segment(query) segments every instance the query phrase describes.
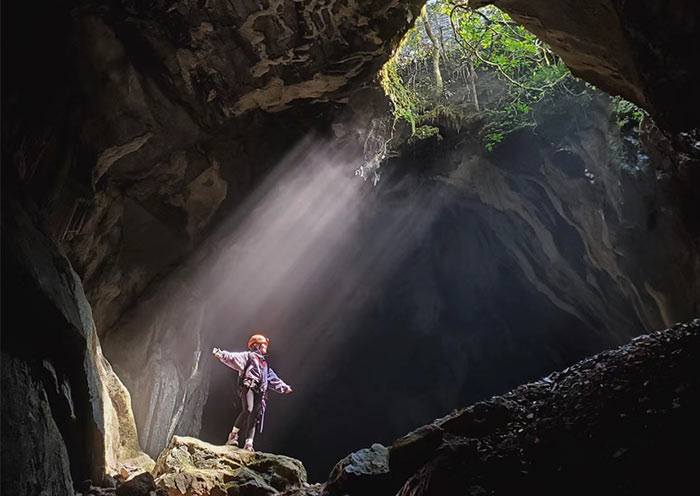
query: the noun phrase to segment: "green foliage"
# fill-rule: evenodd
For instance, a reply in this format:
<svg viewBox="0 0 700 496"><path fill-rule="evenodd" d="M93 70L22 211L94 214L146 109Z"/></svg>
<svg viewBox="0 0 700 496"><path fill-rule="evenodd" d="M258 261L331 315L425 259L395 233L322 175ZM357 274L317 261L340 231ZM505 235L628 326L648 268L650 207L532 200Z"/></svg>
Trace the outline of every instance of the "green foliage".
<svg viewBox="0 0 700 496"><path fill-rule="evenodd" d="M380 81L385 93L391 101L393 106L393 111L395 120L403 120L409 123L412 130L412 134L415 134L416 128L417 115L422 104L420 97L415 93L408 90L398 72L396 58L394 57L383 66L380 75Z"/></svg>
<svg viewBox="0 0 700 496"><path fill-rule="evenodd" d="M385 64L380 74L380 81L385 93L392 103L395 122L403 120L411 126L411 140L423 139L436 136L440 139L439 128L430 123L442 123L453 129L459 129L465 120L464 109L443 103L437 103L418 93L408 88L399 72L397 58L395 57Z"/></svg>
<svg viewBox="0 0 700 496"><path fill-rule="evenodd" d="M435 137L438 139L442 139L439 133L439 128L434 126L426 125L421 125L415 129L413 134L409 140L410 141L425 139L431 137Z"/></svg>
<svg viewBox="0 0 700 496"><path fill-rule="evenodd" d="M564 63L543 43L523 27L514 23L507 14L491 6L473 10L463 4L445 0L442 4L442 10L450 17L458 47L457 51L461 57L472 60L476 68L495 71L508 86L508 101L504 106L517 105L525 109L553 92L565 90L564 84L573 79Z"/></svg>
<svg viewBox="0 0 700 496"><path fill-rule="evenodd" d="M500 143L503 139L504 135L500 132L496 132L486 135L485 146L488 151L492 151L495 144Z"/></svg>
<svg viewBox="0 0 700 496"><path fill-rule="evenodd" d="M634 104L620 97L615 97L612 99L613 109L613 116L615 117L617 126L622 130L625 130L629 128L638 128L645 114L644 110L638 107Z"/></svg>
<svg viewBox="0 0 700 496"><path fill-rule="evenodd" d="M453 0L428 1L426 8L434 32L436 27L450 26L449 33L441 32L441 55L442 65L470 75L472 85L476 87L476 80L487 74L494 75L505 89L495 101L480 102L471 90L472 105L451 103L424 84L416 84L416 74L420 67L428 68L427 60L435 48L425 34L422 19L418 20L416 26L408 33L395 57L382 70L382 84L394 107L394 119L409 122L413 135L424 137L440 135L432 129L436 125L445 125L459 129L468 119L469 112L480 111L486 118L481 120L483 127L478 133L486 149L491 150L509 133L516 129L536 125L532 112L537 103L558 93L574 93L570 87L577 87L583 93L589 90L575 81L562 61L542 42L521 26L513 22L507 14L490 5L474 11L464 2ZM418 131L421 125L427 125L429 130Z"/></svg>

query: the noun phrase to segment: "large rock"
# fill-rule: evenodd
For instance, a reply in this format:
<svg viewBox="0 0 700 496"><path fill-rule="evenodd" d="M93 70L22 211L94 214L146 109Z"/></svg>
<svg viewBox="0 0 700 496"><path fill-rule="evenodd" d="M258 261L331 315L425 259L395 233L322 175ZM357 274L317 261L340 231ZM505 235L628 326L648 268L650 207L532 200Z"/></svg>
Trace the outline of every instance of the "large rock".
<svg viewBox="0 0 700 496"><path fill-rule="evenodd" d="M253 453L231 446L217 446L189 437L174 436L170 444L158 458L154 472L157 486L166 490L170 496L207 496L217 494L226 494L240 496L262 496L279 494L288 490L300 489L306 486L306 472L300 461L284 456L258 452Z"/></svg>
<svg viewBox="0 0 700 496"><path fill-rule="evenodd" d="M440 426L430 424L421 427L400 438L393 443L389 449L389 466L392 476L404 479L411 475L433 457L436 450L443 444L444 433Z"/></svg>
<svg viewBox="0 0 700 496"><path fill-rule="evenodd" d="M389 450L381 444L374 444L369 448L362 449L349 455L337 463L331 472L325 487L324 493L331 496L344 495L371 495L388 493L392 486L390 477L389 460Z"/></svg>
<svg viewBox="0 0 700 496"><path fill-rule="evenodd" d="M130 479L118 487L116 491L116 496L148 496L154 492L155 492L156 488L153 476L149 473L145 472Z"/></svg>

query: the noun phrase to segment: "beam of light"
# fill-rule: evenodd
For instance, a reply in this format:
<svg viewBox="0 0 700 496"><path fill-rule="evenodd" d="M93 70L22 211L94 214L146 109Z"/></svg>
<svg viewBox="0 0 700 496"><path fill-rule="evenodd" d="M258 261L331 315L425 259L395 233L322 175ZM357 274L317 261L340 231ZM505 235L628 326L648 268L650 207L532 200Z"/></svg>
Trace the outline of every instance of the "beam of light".
<svg viewBox="0 0 700 496"><path fill-rule="evenodd" d="M272 365L296 391L284 404L284 413L266 424L265 439L276 439L303 409L318 377L351 336L353 319L372 296L374 288L390 274L426 231L439 207L441 197L428 187L414 199L393 204L378 201L378 189L354 174L363 158L352 150L310 137L294 149L192 257L184 267L170 275L173 291L162 291L154 298L144 299L136 313L141 316L129 319L111 352L115 363L143 364L143 369L126 371L133 387L154 392L134 409L145 449L155 451L165 440L151 430L154 417L172 415L157 398L173 395L175 389L192 391L185 376L176 385L153 363L165 361L178 369L195 352L195 368L203 374L210 372L214 382L228 380L233 395L235 378L210 367L223 367L209 354L212 346L234 351L244 349L250 334L260 332L270 337ZM175 434L176 419L168 432ZM168 408L178 408L171 399Z"/></svg>
<svg viewBox="0 0 700 496"><path fill-rule="evenodd" d="M239 218L222 231L215 271L208 272L202 283L210 287L210 299L214 300L212 328L218 329L217 346L240 350L251 332L261 332L271 337L272 364L295 389L295 397L277 402L285 413L267 424L266 439L278 438L308 404L318 378L332 369L332 361L352 336L354 320L374 294L374 290L415 246L437 213L441 200L436 188L424 187L420 195L392 206L379 202L377 189L354 175L363 158L351 151L309 139L292 152L239 211Z"/></svg>

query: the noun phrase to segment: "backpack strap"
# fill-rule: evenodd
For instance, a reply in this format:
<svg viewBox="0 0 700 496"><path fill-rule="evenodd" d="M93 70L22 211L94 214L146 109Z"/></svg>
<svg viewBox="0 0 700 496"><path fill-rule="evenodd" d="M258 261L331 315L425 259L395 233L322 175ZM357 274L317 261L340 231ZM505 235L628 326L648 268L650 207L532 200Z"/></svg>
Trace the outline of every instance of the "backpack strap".
<svg viewBox="0 0 700 496"><path fill-rule="evenodd" d="M251 357L249 353L245 365L243 369L239 374L238 386L239 392L243 389L243 382L252 363Z"/></svg>

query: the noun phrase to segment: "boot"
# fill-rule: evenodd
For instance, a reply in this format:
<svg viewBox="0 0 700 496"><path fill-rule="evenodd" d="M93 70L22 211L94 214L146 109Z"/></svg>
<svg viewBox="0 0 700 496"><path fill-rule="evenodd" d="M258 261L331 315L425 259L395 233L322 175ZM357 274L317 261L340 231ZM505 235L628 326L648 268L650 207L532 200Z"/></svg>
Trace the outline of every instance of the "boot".
<svg viewBox="0 0 700 496"><path fill-rule="evenodd" d="M231 445L238 446L238 429L234 429L229 433L228 438L225 444L227 445Z"/></svg>
<svg viewBox="0 0 700 496"><path fill-rule="evenodd" d="M253 439L251 438L249 438L245 440L245 444L243 449L249 451L254 452L253 443Z"/></svg>

